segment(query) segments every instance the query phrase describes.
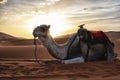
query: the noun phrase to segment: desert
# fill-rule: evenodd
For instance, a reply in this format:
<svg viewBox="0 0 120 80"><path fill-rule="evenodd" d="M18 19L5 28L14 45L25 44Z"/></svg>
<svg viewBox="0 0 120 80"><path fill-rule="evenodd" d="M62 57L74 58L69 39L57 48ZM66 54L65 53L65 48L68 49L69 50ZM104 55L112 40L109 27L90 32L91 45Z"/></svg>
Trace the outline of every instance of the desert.
<svg viewBox="0 0 120 80"><path fill-rule="evenodd" d="M0 0L0 80L120 80L120 0Z"/></svg>
<svg viewBox="0 0 120 80"><path fill-rule="evenodd" d="M0 35L0 80L93 80L94 77L94 80L119 80L120 78L120 56L120 49L119 51L120 43L120 32L106 32L107 35L110 39L112 41L115 43L115 52L118 54L117 59L111 62L103 61L88 62L84 63L74 64L64 64L60 63L60 61L55 59L51 56L49 54L47 50L42 44L40 41L37 41L38 47L37 54L38 52L38 57L42 63L45 63L45 65L38 65L34 57L34 50L33 39L27 39L15 37L1 32ZM55 41L59 44L65 43L67 40L72 34L68 34L70 35L66 35L55 38Z"/></svg>

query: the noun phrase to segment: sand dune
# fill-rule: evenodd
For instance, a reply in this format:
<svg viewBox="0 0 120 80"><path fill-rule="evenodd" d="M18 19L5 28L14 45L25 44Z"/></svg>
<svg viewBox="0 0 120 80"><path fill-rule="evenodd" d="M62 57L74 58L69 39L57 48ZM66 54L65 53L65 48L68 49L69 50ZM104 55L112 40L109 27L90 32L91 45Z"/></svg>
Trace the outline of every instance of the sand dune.
<svg viewBox="0 0 120 80"><path fill-rule="evenodd" d="M33 45L33 39L26 39L22 38L14 37L10 35L0 32L0 45L6 46L17 45ZM114 42L119 41L120 41L120 32L106 32L106 34L110 39L110 40ZM71 36L72 35L74 34L68 34L70 35L65 35L55 38L55 41L60 44L65 43ZM37 42L40 46L41 42L37 40Z"/></svg>
<svg viewBox="0 0 120 80"><path fill-rule="evenodd" d="M0 47L0 58L9 58L22 59L34 59L34 46L32 45L28 45L30 46L8 46ZM43 59L55 59L51 57L45 47L41 45L39 45L37 49L38 58Z"/></svg>
<svg viewBox="0 0 120 80"><path fill-rule="evenodd" d="M0 58L24 58L22 59L26 58L29 59L34 58L33 55L34 50L33 39L26 39L14 37L10 35L4 33L0 33L0 56L1 54ZM120 44L120 32L108 32L106 33L111 40L112 41L115 43L115 51L116 53L120 53L120 48L119 50ZM52 58L49 54L45 47L41 46L40 47L41 43L41 42L37 40L37 44L39 45L38 50L38 52L40 56L41 59L50 59ZM68 35L62 36L61 37L55 38L55 40L58 44L62 44L65 43L72 34ZM120 55L117 56L120 57Z"/></svg>

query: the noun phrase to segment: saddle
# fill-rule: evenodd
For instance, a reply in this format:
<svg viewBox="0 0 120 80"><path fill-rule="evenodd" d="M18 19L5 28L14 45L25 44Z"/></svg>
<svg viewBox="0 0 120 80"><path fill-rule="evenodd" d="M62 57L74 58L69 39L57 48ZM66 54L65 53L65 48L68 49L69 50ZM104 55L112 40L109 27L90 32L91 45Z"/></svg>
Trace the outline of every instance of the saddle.
<svg viewBox="0 0 120 80"><path fill-rule="evenodd" d="M87 41L93 44L102 43L104 44L111 43L111 42L107 36L103 31L88 31L88 40Z"/></svg>

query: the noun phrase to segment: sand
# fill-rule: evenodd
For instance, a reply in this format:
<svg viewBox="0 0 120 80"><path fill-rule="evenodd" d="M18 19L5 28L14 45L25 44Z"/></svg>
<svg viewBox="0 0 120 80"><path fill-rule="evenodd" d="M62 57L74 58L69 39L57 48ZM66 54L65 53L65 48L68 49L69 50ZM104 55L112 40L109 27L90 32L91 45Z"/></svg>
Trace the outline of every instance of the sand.
<svg viewBox="0 0 120 80"><path fill-rule="evenodd" d="M34 47L33 45L29 46L12 46L0 47L0 52L2 52L0 58L1 56L0 63L0 80L93 80L94 77L94 80L120 80L120 60L118 60L111 62L105 62L107 61L99 62L90 62L79 64L68 64L70 65L61 64L61 63L57 61L53 61L54 58L51 57L43 46L38 46L38 56L42 61L42 63L49 63L46 65L41 65L37 64L35 60L34 59L33 61L34 57L33 53ZM46 59L47 61L47 62L45 61Z"/></svg>
<svg viewBox="0 0 120 80"><path fill-rule="evenodd" d="M21 60L10 59L6 60L4 59L0 59L0 80L94 80L120 80L120 60L116 60L112 62L100 61L102 62L90 62L78 64L61 64L59 61L55 60L46 61L42 61L42 63L47 63L43 65L36 64L35 60L26 60L21 59Z"/></svg>
<svg viewBox="0 0 120 80"><path fill-rule="evenodd" d="M50 56L46 48L39 42L38 41L38 45L39 43L37 53L38 53L38 57L41 61L41 63L45 63L45 65L40 65L36 63L34 56L34 49L33 40L31 39L23 39L11 37L10 35L2 34L2 37L4 37L4 38L0 38L0 80L120 80L120 40L120 33L117 33L111 32L107 34L113 42L114 40L115 46L115 52L119 53L118 54L118 56L116 60L111 62L103 61L89 62L78 64L62 64L57 60ZM68 36L63 36L65 37L57 38L56 39L57 43L64 43L70 37Z"/></svg>
<svg viewBox="0 0 120 80"><path fill-rule="evenodd" d="M17 46L0 46L0 58L7 58L22 59L34 59L34 45L26 45L28 46L24 45L21 45ZM43 59L52 59L54 58L50 56L47 50L44 46L40 45L39 44L37 50L38 58Z"/></svg>

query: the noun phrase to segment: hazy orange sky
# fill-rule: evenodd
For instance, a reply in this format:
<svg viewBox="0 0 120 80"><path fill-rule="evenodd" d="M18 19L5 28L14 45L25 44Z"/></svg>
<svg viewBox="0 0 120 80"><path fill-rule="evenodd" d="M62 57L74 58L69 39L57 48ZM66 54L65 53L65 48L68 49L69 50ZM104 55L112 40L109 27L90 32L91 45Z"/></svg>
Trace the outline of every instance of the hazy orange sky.
<svg viewBox="0 0 120 80"><path fill-rule="evenodd" d="M0 0L0 32L4 32L10 34L14 36L28 38L32 38L32 32L34 28L38 25L43 24L49 24L51 25L51 29L50 30L52 35L55 36L60 35L73 33L77 31L77 26L84 23L86 28L92 30L114 31L120 31L120 0Z"/></svg>

